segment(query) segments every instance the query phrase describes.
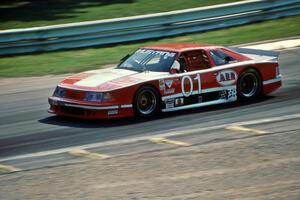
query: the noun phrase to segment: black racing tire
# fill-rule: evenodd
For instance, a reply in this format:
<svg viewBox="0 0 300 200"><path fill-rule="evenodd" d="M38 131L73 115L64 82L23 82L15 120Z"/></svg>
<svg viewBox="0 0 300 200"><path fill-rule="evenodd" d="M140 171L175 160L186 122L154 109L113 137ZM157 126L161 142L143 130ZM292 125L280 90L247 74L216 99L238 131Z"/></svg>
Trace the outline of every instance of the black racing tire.
<svg viewBox="0 0 300 200"><path fill-rule="evenodd" d="M237 83L237 90L238 100L243 101L247 101L255 99L259 96L261 95L262 87L262 80L260 74L254 69L248 69L239 76Z"/></svg>
<svg viewBox="0 0 300 200"><path fill-rule="evenodd" d="M150 86L142 86L142 87L138 89L135 95L133 102L133 108L136 116L147 117L153 116L154 115L159 112L161 101L160 103L159 95L158 91L154 88Z"/></svg>

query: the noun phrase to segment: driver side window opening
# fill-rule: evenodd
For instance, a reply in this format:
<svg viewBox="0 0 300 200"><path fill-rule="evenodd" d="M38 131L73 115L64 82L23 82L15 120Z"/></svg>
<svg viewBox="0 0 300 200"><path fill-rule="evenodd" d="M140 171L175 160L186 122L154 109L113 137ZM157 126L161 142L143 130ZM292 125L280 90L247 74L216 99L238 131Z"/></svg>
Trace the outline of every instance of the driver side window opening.
<svg viewBox="0 0 300 200"><path fill-rule="evenodd" d="M186 58L182 55L181 55L178 60L178 61L180 64L180 72L182 73L183 72L187 72L187 65Z"/></svg>
<svg viewBox="0 0 300 200"><path fill-rule="evenodd" d="M187 72L205 69L207 69L211 67L210 64L208 57L206 54L207 53L203 50L196 50L194 51L185 52L178 58L178 62L180 63L181 72Z"/></svg>

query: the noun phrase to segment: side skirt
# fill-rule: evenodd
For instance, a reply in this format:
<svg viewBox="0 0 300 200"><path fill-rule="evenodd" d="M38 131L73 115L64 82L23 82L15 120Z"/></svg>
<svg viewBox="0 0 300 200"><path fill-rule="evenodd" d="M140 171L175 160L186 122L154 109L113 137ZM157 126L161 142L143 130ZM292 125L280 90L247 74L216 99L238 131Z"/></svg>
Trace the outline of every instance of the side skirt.
<svg viewBox="0 0 300 200"><path fill-rule="evenodd" d="M164 99L165 106L166 107L162 109L162 112L168 112L194 108L207 106L225 103L232 102L237 100L237 95L236 86L232 86L230 87L218 88L214 88L207 90L203 90L201 94L197 94L197 93L192 95L188 97L183 98L183 94L178 94L170 96L168 99Z"/></svg>
<svg viewBox="0 0 300 200"><path fill-rule="evenodd" d="M180 110L195 108L202 107L206 106L219 104L231 102L236 101L236 98L235 100L219 99L217 100L209 101L207 102L199 103L188 105L177 107L165 109L162 109L162 112L168 112Z"/></svg>

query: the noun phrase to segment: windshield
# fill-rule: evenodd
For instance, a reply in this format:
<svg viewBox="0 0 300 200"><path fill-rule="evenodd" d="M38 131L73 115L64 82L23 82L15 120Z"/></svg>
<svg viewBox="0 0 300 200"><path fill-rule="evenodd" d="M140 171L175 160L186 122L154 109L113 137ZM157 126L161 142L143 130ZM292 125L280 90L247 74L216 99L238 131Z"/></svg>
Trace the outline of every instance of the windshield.
<svg viewBox="0 0 300 200"><path fill-rule="evenodd" d="M138 71L146 71L165 72L169 72L170 68L174 61L176 57L176 53L172 52L158 50L146 49L139 49L135 52L129 57L126 60L119 64L118 68L133 70Z"/></svg>

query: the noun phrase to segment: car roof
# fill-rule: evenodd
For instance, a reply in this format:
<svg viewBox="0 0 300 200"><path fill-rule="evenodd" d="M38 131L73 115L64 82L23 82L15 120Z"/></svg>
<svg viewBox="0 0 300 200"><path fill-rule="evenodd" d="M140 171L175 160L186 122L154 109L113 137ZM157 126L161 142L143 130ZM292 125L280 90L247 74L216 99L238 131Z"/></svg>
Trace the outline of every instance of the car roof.
<svg viewBox="0 0 300 200"><path fill-rule="evenodd" d="M176 52L181 52L189 50L191 50L195 49L195 50L199 49L212 48L217 46L215 45L205 44L187 43L175 43L171 44L165 44L153 45L141 47L143 48L159 50L171 51Z"/></svg>

